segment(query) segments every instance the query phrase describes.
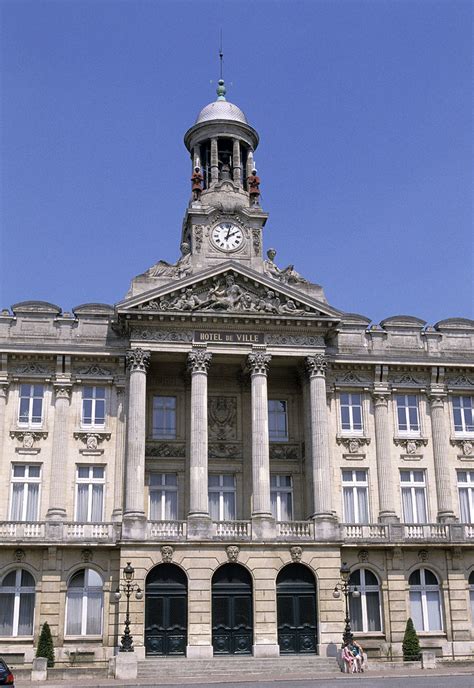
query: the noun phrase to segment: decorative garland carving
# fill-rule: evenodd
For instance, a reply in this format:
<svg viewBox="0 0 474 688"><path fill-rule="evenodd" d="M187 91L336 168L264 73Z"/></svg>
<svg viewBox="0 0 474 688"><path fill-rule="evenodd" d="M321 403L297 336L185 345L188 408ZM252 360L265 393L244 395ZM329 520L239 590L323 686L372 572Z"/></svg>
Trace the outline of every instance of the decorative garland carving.
<svg viewBox="0 0 474 688"><path fill-rule="evenodd" d="M463 455L468 457L473 456L474 459L474 440L462 439L450 438L450 442L452 446L458 446L462 451Z"/></svg>
<svg viewBox="0 0 474 688"><path fill-rule="evenodd" d="M208 352L204 347L202 348L194 347L188 355L187 365L189 372L194 373L207 373L211 362L212 357L212 353Z"/></svg>
<svg viewBox="0 0 474 688"><path fill-rule="evenodd" d="M184 443L169 443L161 442L159 443L146 443L146 456L151 457L168 458L166 457L184 458L186 454L186 448Z"/></svg>
<svg viewBox="0 0 474 688"><path fill-rule="evenodd" d="M371 439L367 437L350 437L336 436L336 442L338 445L342 445L347 449L349 453L355 454L359 453L364 445L370 445Z"/></svg>
<svg viewBox="0 0 474 688"><path fill-rule="evenodd" d="M131 338L136 339L150 341L160 341L183 342L193 342L193 331L176 331L151 329L142 327L143 328L131 328Z"/></svg>
<svg viewBox="0 0 474 688"><path fill-rule="evenodd" d="M112 372L109 369L101 367L99 364L91 364L93 365L86 366L75 370L76 375L81 375L85 376L98 377L112 376Z"/></svg>
<svg viewBox="0 0 474 688"><path fill-rule="evenodd" d="M149 351L146 351L140 348L132 349L126 352L126 365L130 372L141 371L146 373L150 363L150 359L151 355Z"/></svg>
<svg viewBox="0 0 474 688"><path fill-rule="evenodd" d="M85 445L87 450L91 450L93 451L98 449L100 444L105 440L110 440L111 434L110 432L96 432L78 431L74 433L74 438L80 440Z"/></svg>
<svg viewBox="0 0 474 688"><path fill-rule="evenodd" d="M17 366L14 370L15 373L22 375L51 375L52 372L50 368L44 366L39 363L35 362L31 362Z"/></svg>
<svg viewBox="0 0 474 688"><path fill-rule="evenodd" d="M240 446L233 444L217 443L209 444L208 451L208 458L226 458L231 459L240 458L241 454Z"/></svg>
<svg viewBox="0 0 474 688"><path fill-rule="evenodd" d="M306 357L305 361L307 373L310 378L316 376L325 376L326 370L328 365L326 356L322 352L311 356Z"/></svg>
<svg viewBox="0 0 474 688"><path fill-rule="evenodd" d="M293 346L322 347L325 345L324 338L321 336L282 334L267 334L264 339L268 345Z"/></svg>
<svg viewBox="0 0 474 688"><path fill-rule="evenodd" d="M299 445L270 444L270 459L275 460L296 460L300 458Z"/></svg>
<svg viewBox="0 0 474 688"><path fill-rule="evenodd" d="M420 447L428 445L428 439L424 438L394 438L394 444L397 446L402 446L405 450L406 454L411 455L416 454Z"/></svg>
<svg viewBox="0 0 474 688"><path fill-rule="evenodd" d="M448 378L448 385L451 387L459 387L470 388L474 387L474 379L462 374L455 378Z"/></svg>
<svg viewBox="0 0 474 688"><path fill-rule="evenodd" d="M18 430L11 430L10 433L10 437L22 443L23 448L29 449L33 448L36 442L40 439L45 439L49 434L45 431Z"/></svg>
<svg viewBox="0 0 474 688"><path fill-rule="evenodd" d="M254 351L247 356L247 365L252 375L260 374L267 375L268 369L271 359L271 355L263 351Z"/></svg>

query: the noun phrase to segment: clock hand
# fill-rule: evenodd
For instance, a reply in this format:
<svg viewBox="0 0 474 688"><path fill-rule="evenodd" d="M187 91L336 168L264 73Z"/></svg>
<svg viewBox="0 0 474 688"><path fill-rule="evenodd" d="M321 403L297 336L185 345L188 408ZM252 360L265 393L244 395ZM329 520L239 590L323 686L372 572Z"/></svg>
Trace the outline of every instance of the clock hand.
<svg viewBox="0 0 474 688"><path fill-rule="evenodd" d="M230 234L228 232L226 239L227 240L233 236L239 233L239 230L234 231L232 234Z"/></svg>
<svg viewBox="0 0 474 688"><path fill-rule="evenodd" d="M226 237L226 242L229 238L230 232L232 228L231 226L228 230Z"/></svg>

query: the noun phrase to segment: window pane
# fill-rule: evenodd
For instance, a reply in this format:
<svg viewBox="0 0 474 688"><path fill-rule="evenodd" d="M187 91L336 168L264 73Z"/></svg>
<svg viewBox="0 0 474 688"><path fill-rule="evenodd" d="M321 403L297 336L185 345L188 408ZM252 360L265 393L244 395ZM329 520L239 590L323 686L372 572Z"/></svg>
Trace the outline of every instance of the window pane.
<svg viewBox="0 0 474 688"><path fill-rule="evenodd" d="M98 467L94 466L92 471L93 477L93 478L98 479L103 479L104 477L104 468L102 467Z"/></svg>
<svg viewBox="0 0 474 688"><path fill-rule="evenodd" d="M351 429L349 407L345 406L341 406L341 417L342 429L347 429L347 430Z"/></svg>
<svg viewBox="0 0 474 688"><path fill-rule="evenodd" d="M413 621L416 631L421 631L425 630L423 623L422 602L421 596L421 592L415 591L410 591L409 598L410 596L410 601L411 617Z"/></svg>
<svg viewBox="0 0 474 688"><path fill-rule="evenodd" d="M84 399L83 402L83 423L86 424L91 424L92 422L92 400L88 399Z"/></svg>
<svg viewBox="0 0 474 688"><path fill-rule="evenodd" d="M366 598L367 610L368 631L381 631L380 609L379 598L379 593L375 591L371 592L366 592L365 597Z"/></svg>
<svg viewBox="0 0 474 688"><path fill-rule="evenodd" d="M88 500L89 488L87 484L79 484L77 487L77 497L76 520L79 522L85 523L88 519Z"/></svg>
<svg viewBox="0 0 474 688"><path fill-rule="evenodd" d="M38 517L39 488L39 483L33 484L28 484L27 494L26 517L26 521L36 521Z"/></svg>
<svg viewBox="0 0 474 688"><path fill-rule="evenodd" d="M19 415L19 422L24 423L28 422L29 418L29 408L30 402L29 398L21 398L20 400Z"/></svg>
<svg viewBox="0 0 474 688"><path fill-rule="evenodd" d="M413 572L412 573L409 578L409 585L420 585L421 583L420 570L418 569Z"/></svg>
<svg viewBox="0 0 474 688"><path fill-rule="evenodd" d="M78 466L77 470L78 478L84 479L88 479L89 477L89 473L90 467L88 466Z"/></svg>
<svg viewBox="0 0 474 688"><path fill-rule="evenodd" d="M211 487L219 486L219 475L215 475L211 474L208 477L208 486Z"/></svg>
<svg viewBox="0 0 474 688"><path fill-rule="evenodd" d="M32 419L31 419L33 423L40 423L42 419L42 399L34 399L33 402Z"/></svg>
<svg viewBox="0 0 474 688"><path fill-rule="evenodd" d="M67 635L81 635L82 617L82 592L73 592L68 589L67 598L67 609L66 632Z"/></svg>
<svg viewBox="0 0 474 688"><path fill-rule="evenodd" d="M223 520L231 520L235 519L235 492L225 492L223 495Z"/></svg>
<svg viewBox="0 0 474 688"><path fill-rule="evenodd" d="M11 513L10 518L14 521L18 521L22 520L23 514L23 505L24 487L22 483L15 483L12 487L12 496Z"/></svg>
<svg viewBox="0 0 474 688"><path fill-rule="evenodd" d="M226 487L234 487L235 481L234 476L232 475L223 475L223 486Z"/></svg>
<svg viewBox="0 0 474 688"><path fill-rule="evenodd" d="M441 617L440 600L438 591L426 591L426 598L428 611L428 615L429 631L442 630Z"/></svg>
<svg viewBox="0 0 474 688"><path fill-rule="evenodd" d="M13 468L13 476L16 477L24 477L26 472L26 466L24 465L14 465Z"/></svg>
<svg viewBox="0 0 474 688"><path fill-rule="evenodd" d="M102 628L102 593L96 592L93 593L89 592L87 598L87 619L86 634L91 635L100 635Z"/></svg>
<svg viewBox="0 0 474 688"><path fill-rule="evenodd" d="M165 519L170 520L176 520L178 516L177 515L177 492L175 491L166 492L165 507Z"/></svg>
<svg viewBox="0 0 474 688"><path fill-rule="evenodd" d="M0 593L0 636L12 636L13 632L14 597L16 596L12 593Z"/></svg>
<svg viewBox="0 0 474 688"><path fill-rule="evenodd" d="M39 478L40 476L40 466L36 465L31 465L27 468L29 468L29 477L34 478Z"/></svg>
<svg viewBox="0 0 474 688"><path fill-rule="evenodd" d="M91 522L98 522L102 521L103 515L103 485L93 485L92 488L91 520Z"/></svg>
<svg viewBox="0 0 474 688"><path fill-rule="evenodd" d="M215 521L219 520L219 492L209 492L209 508L211 519Z"/></svg>
<svg viewBox="0 0 474 688"><path fill-rule="evenodd" d="M150 493L150 520L161 520L161 498L162 492L157 490L151 490Z"/></svg>
<svg viewBox="0 0 474 688"><path fill-rule="evenodd" d="M355 597L350 594L349 599L350 614L351 624L352 630L357 631L363 631L362 602L362 597Z"/></svg>
<svg viewBox="0 0 474 688"><path fill-rule="evenodd" d="M424 570L425 574L425 584L428 585L438 585L438 581L437 578L433 572L427 569Z"/></svg>
<svg viewBox="0 0 474 688"><path fill-rule="evenodd" d="M35 593L20 593L20 602L18 626L18 635L33 635L33 622L35 599Z"/></svg>

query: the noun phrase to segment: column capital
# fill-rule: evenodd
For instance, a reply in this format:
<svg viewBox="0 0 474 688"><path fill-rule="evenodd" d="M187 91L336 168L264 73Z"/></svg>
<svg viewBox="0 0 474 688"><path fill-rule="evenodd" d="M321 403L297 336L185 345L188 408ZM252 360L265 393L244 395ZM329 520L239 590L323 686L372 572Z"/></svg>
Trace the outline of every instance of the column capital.
<svg viewBox="0 0 474 688"><path fill-rule="evenodd" d="M150 359L151 355L149 351L144 350L140 348L132 349L126 352L126 365L127 369L131 372L141 371L146 373L150 363Z"/></svg>
<svg viewBox="0 0 474 688"><path fill-rule="evenodd" d="M250 371L251 375L261 374L262 375L267 375L268 369L272 356L263 350L253 350L247 357L247 366Z"/></svg>
<svg viewBox="0 0 474 688"><path fill-rule="evenodd" d="M65 399L69 400L71 396L72 385L66 385L62 383L54 385L56 399Z"/></svg>
<svg viewBox="0 0 474 688"><path fill-rule="evenodd" d="M305 364L306 372L309 378L320 376L325 377L327 367L328 363L327 359L324 353L318 353L311 356L307 356L305 360Z"/></svg>
<svg viewBox="0 0 474 688"><path fill-rule="evenodd" d="M430 390L428 393L428 398L432 409L437 408L444 408L444 402L447 396L445 392L440 390Z"/></svg>
<svg viewBox="0 0 474 688"><path fill-rule="evenodd" d="M376 407L387 407L390 395L390 392L386 390L374 390L372 393L375 408Z"/></svg>
<svg viewBox="0 0 474 688"><path fill-rule="evenodd" d="M187 364L188 369L191 374L196 373L207 373L212 359L212 353L208 352L205 346L203 347L194 347L188 355Z"/></svg>

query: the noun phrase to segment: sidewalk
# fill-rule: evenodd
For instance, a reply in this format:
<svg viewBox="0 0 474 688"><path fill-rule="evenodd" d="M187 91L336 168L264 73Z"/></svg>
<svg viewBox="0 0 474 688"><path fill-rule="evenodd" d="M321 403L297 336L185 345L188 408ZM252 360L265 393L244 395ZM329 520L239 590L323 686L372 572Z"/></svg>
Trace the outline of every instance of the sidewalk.
<svg viewBox="0 0 474 688"><path fill-rule="evenodd" d="M127 681L103 678L93 680L89 677L85 679L39 682L33 682L20 679L15 681L16 688L83 688L86 684L88 688L105 688L109 686L113 688L154 688L158 686L174 686L200 684L221 684L228 683L302 681L319 681L323 680L362 681L367 678L414 677L473 675L473 687L474 685L474 664L473 666L451 667L438 667L432 670L415 669L411 666L404 669L390 669L386 671L375 670L360 674L350 674L324 672L318 673L317 677L310 677L307 673L303 674L294 673L290 676L285 676L280 673L274 675L267 673L253 673L247 672L238 676L225 674L221 677L205 675L198 675L190 677L157 677L151 682L149 678L143 679L139 678L132 681Z"/></svg>

